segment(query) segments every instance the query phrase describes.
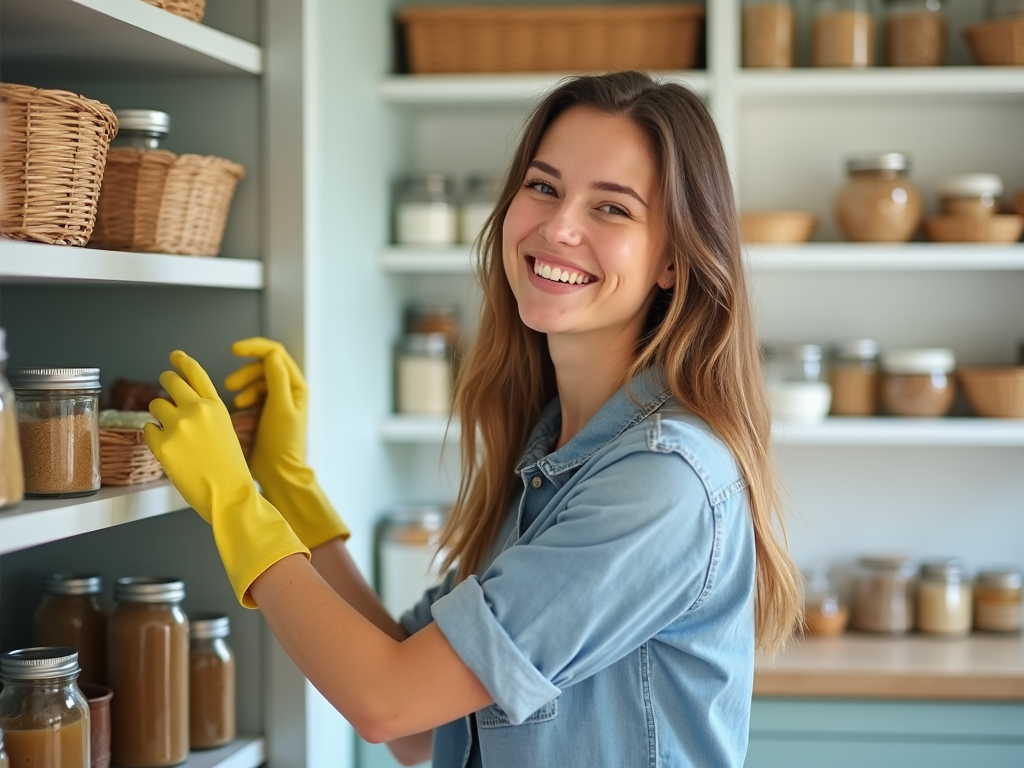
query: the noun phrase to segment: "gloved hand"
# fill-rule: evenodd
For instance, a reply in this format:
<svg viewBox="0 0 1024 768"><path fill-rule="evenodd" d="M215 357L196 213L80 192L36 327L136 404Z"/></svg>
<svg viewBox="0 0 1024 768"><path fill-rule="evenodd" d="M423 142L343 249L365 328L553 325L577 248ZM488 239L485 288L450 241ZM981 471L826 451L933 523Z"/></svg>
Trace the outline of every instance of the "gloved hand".
<svg viewBox="0 0 1024 768"><path fill-rule="evenodd" d="M304 544L311 549L339 536L347 539L349 531L318 484L315 474L305 460L308 389L300 369L280 343L256 336L231 345L236 356L261 358L242 367L227 378L225 384L229 390L242 390L235 398L235 405L240 408L250 407L265 398L249 466L265 495L281 513Z"/></svg>
<svg viewBox="0 0 1024 768"><path fill-rule="evenodd" d="M252 582L270 566L288 555L302 553L309 557L309 552L272 504L259 494L247 467L227 410L207 374L197 362L181 351L174 351L169 360L183 375L168 370L160 376L160 383L175 402L159 399L152 401L149 412L163 425L147 424L144 431L147 444L185 500L212 526L216 545L237 598L244 607L257 607L247 593Z"/></svg>

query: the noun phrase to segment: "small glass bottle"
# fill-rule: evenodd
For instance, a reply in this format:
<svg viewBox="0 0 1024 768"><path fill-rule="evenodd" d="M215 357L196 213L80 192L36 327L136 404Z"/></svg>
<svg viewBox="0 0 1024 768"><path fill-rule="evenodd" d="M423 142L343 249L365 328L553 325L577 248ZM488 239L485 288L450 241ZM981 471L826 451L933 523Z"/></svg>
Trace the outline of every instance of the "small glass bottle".
<svg viewBox="0 0 1024 768"><path fill-rule="evenodd" d="M467 180L466 189L460 212L460 243L474 244L482 232L485 225L495 208L499 193L497 176L479 174L470 176Z"/></svg>
<svg viewBox="0 0 1024 768"><path fill-rule="evenodd" d="M862 631L892 634L902 634L911 630L914 623L915 569L910 559L903 556L866 556L859 559L859 567L853 583L853 604L852 627Z"/></svg>
<svg viewBox="0 0 1024 768"><path fill-rule="evenodd" d="M1024 616L1024 574L1017 568L986 569L979 572L976 579L974 601L974 628L979 631L992 632L1019 632L1022 627L1022 616Z"/></svg>
<svg viewBox="0 0 1024 768"><path fill-rule="evenodd" d="M917 630L930 634L958 636L969 633L972 625L972 589L961 562L954 558L924 563L917 589Z"/></svg>
<svg viewBox="0 0 1024 768"><path fill-rule="evenodd" d="M190 614L189 619L190 637L190 676L189 681L190 745L192 749L206 749L222 746L232 741L236 734L235 665L234 655L225 640L230 634L230 618L221 614Z"/></svg>
<svg viewBox="0 0 1024 768"><path fill-rule="evenodd" d="M407 333L401 340L398 349L396 371L396 408L398 413L420 415L448 415L451 409L453 390L453 370L452 353L446 333Z"/></svg>
<svg viewBox="0 0 1024 768"><path fill-rule="evenodd" d="M67 646L77 650L80 669L79 683L104 685L106 680L106 637L107 619L97 600L103 589L102 577L94 574L57 574L45 578L42 583L43 599L33 617L33 634L35 644L42 646Z"/></svg>
<svg viewBox="0 0 1024 768"><path fill-rule="evenodd" d="M42 647L8 652L0 655L0 681L4 686L0 696L0 727L9 759L18 768L90 768L90 716L87 701L76 685L78 673L77 653L73 649L60 647Z"/></svg>
<svg viewBox="0 0 1024 768"><path fill-rule="evenodd" d="M796 17L792 0L744 0L742 26L742 46L743 66L753 68L789 68L794 66Z"/></svg>
<svg viewBox="0 0 1024 768"><path fill-rule="evenodd" d="M456 242L458 234L458 210L454 201L452 180L447 176L439 173L430 173L410 176L401 181L398 187L396 199L396 242L401 245L450 245Z"/></svg>
<svg viewBox="0 0 1024 768"><path fill-rule="evenodd" d="M881 357L882 378L881 393L882 404L891 415L905 417L944 417L953 405L956 389L954 374L956 363L953 351L945 348L924 349L900 349L886 351Z"/></svg>
<svg viewBox="0 0 1024 768"><path fill-rule="evenodd" d="M858 68L869 67L874 64L874 19L870 0L816 0L813 13L811 40L811 64L817 67L847 67Z"/></svg>
<svg viewBox="0 0 1024 768"><path fill-rule="evenodd" d="M143 109L121 109L114 111L118 121L118 132L110 145L111 149L128 148L144 151L154 151L160 149L160 145L169 133L170 123L170 115L162 111Z"/></svg>
<svg viewBox="0 0 1024 768"><path fill-rule="evenodd" d="M995 174L965 174L948 177L943 180L939 189L942 213L951 216L961 216L981 218L998 214L1000 205L1000 198L1003 193L1003 183L1001 177Z"/></svg>
<svg viewBox="0 0 1024 768"><path fill-rule="evenodd" d="M848 178L836 198L836 215L839 228L848 240L856 242L905 242L912 237L920 222L922 209L920 194L907 176L911 161L905 153L888 152L850 157L846 163Z"/></svg>
<svg viewBox="0 0 1024 768"><path fill-rule="evenodd" d="M5 375L6 364L8 358L6 348L6 332L0 327L0 509L20 503L24 496L24 478L15 399L15 395Z"/></svg>
<svg viewBox="0 0 1024 768"><path fill-rule="evenodd" d="M831 411L832 415L847 416L871 416L877 414L879 401L879 372L878 365L879 347L878 342L872 339L853 339L838 343L833 350L833 359L829 367L829 378L832 389L832 400Z"/></svg>
<svg viewBox="0 0 1024 768"><path fill-rule="evenodd" d="M25 482L25 496L31 498L68 498L94 494L100 489L99 419L100 372L98 368L23 368L10 370L9 376L15 395Z"/></svg>
<svg viewBox="0 0 1024 768"><path fill-rule="evenodd" d="M944 63L946 47L947 23L943 0L885 0L885 40L886 62L889 66L906 67L939 66Z"/></svg>
<svg viewBox="0 0 1024 768"><path fill-rule="evenodd" d="M437 545L447 512L445 507L438 505L410 505L397 508L388 515L381 530L378 559L379 589L384 607L396 617L416 603L426 590L440 582L442 575L437 571L444 554L438 553Z"/></svg>

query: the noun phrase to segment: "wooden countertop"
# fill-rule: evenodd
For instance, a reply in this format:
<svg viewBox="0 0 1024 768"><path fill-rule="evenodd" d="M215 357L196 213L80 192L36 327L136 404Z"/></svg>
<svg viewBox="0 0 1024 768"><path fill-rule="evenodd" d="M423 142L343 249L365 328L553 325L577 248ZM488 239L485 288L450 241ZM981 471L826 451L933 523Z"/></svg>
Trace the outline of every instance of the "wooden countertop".
<svg viewBox="0 0 1024 768"><path fill-rule="evenodd" d="M848 634L833 638L806 637L794 640L771 663L759 658L755 671L754 697L801 697L1024 701L1024 637L972 635L966 638L950 639L917 635L896 638L857 634Z"/></svg>

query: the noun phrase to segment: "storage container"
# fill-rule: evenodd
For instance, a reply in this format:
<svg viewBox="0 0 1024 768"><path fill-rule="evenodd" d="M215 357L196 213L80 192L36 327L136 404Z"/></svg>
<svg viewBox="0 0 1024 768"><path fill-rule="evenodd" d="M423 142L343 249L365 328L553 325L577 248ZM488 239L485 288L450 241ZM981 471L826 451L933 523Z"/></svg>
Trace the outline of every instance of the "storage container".
<svg viewBox="0 0 1024 768"><path fill-rule="evenodd" d="M107 619L98 602L103 590L103 578L96 574L55 574L42 579L43 597L33 616L33 642L39 646L69 646L77 652L80 670L79 683L103 685L106 681L106 641Z"/></svg>
<svg viewBox="0 0 1024 768"><path fill-rule="evenodd" d="M86 698L90 714L90 755L92 768L109 768L111 759L111 717L110 710L113 691L105 686L93 684L82 684L79 689Z"/></svg>
<svg viewBox="0 0 1024 768"><path fill-rule="evenodd" d="M981 570L977 575L974 598L974 628L979 631L994 632L1020 632L1022 625L1022 606L1024 606L1024 573L1015 568Z"/></svg>
<svg viewBox="0 0 1024 768"><path fill-rule="evenodd" d="M796 15L791 0L744 0L742 20L742 59L744 67L757 68L788 68L793 66L795 57Z"/></svg>
<svg viewBox="0 0 1024 768"><path fill-rule="evenodd" d="M927 562L923 564L917 590L917 629L924 633L939 635L964 635L970 632L972 621L972 586L968 580L962 563L954 558Z"/></svg>
<svg viewBox="0 0 1024 768"><path fill-rule="evenodd" d="M829 379L832 389L831 414L841 416L872 416L878 413L879 397L879 344L873 339L852 339L838 343L833 350L833 358L829 366Z"/></svg>
<svg viewBox="0 0 1024 768"><path fill-rule="evenodd" d="M829 412L832 394L830 385L823 380L823 351L819 345L808 344L804 345L765 345L763 349L765 364L764 368L770 405L773 419L792 422L811 423L824 419Z"/></svg>
<svg viewBox="0 0 1024 768"><path fill-rule="evenodd" d="M804 595L804 628L808 633L821 636L835 636L844 632L849 619L849 608L841 602L839 593L830 579L827 564L819 563L812 570L806 580Z"/></svg>
<svg viewBox="0 0 1024 768"><path fill-rule="evenodd" d="M1000 366L960 368L957 372L957 376L972 409L978 416L998 418L1024 418L1024 364L1016 366Z"/></svg>
<svg viewBox="0 0 1024 768"><path fill-rule="evenodd" d="M390 512L382 525L378 548L378 564L380 595L385 608L396 617L415 604L426 590L440 582L442 575L438 568L444 555L439 555L437 546L448 509L442 505L423 504L398 507Z"/></svg>
<svg viewBox="0 0 1024 768"><path fill-rule="evenodd" d="M781 244L805 242L810 239L818 219L812 212L792 210L794 211L776 210L778 211L751 211L740 213L740 225L743 242L750 243Z"/></svg>
<svg viewBox="0 0 1024 768"><path fill-rule="evenodd" d="M955 369L955 358L952 350L940 348L930 349L911 349L893 350L883 353L881 360L883 374L881 395L882 403L891 415L907 417L937 417L946 415L952 406L956 389L953 373Z"/></svg>
<svg viewBox="0 0 1024 768"><path fill-rule="evenodd" d="M942 214L953 216L989 217L999 212L1000 198L1003 193L1003 183L1001 178L994 174L962 174L945 178L941 183L939 191Z"/></svg>
<svg viewBox="0 0 1024 768"><path fill-rule="evenodd" d="M18 504L24 497L24 475L18 429L18 421L14 393L5 374L7 359L5 331L0 327L0 509Z"/></svg>
<svg viewBox="0 0 1024 768"><path fill-rule="evenodd" d="M458 207L455 201L453 181L442 173L428 173L407 176L399 182L396 192L395 209L395 222L396 242L401 245L453 245L458 239Z"/></svg>
<svg viewBox="0 0 1024 768"><path fill-rule="evenodd" d="M991 0L988 9L988 19L967 28L964 33L976 61L983 65L1024 65L1024 0Z"/></svg>
<svg viewBox="0 0 1024 768"><path fill-rule="evenodd" d="M944 63L946 49L947 21L943 0L885 0L885 40L886 62L889 66L904 67L938 66Z"/></svg>
<svg viewBox="0 0 1024 768"><path fill-rule="evenodd" d="M401 340L398 347L396 365L396 408L398 413L420 415L448 415L451 409L453 390L453 358L448 338L445 333L408 333Z"/></svg>
<svg viewBox="0 0 1024 768"><path fill-rule="evenodd" d="M844 236L853 242L904 242L912 237L920 222L922 207L919 192L907 177L910 161L907 154L896 152L860 155L849 158L846 163L848 177L836 200L837 223Z"/></svg>
<svg viewBox="0 0 1024 768"><path fill-rule="evenodd" d="M190 666L189 689L190 745L192 749L207 749L225 745L236 737L235 658L225 639L230 635L230 619L224 614L189 614L190 640Z"/></svg>
<svg viewBox="0 0 1024 768"><path fill-rule="evenodd" d="M907 557L899 555L878 555L861 557L858 562L858 570L853 581L853 605L852 628L864 631L891 634L902 634L911 630L914 623L915 569L911 560Z"/></svg>
<svg viewBox="0 0 1024 768"><path fill-rule="evenodd" d="M467 180L466 189L461 205L459 221L460 242L467 244L474 244L482 232L485 225L495 208L499 193L499 179L492 175L479 175L471 175Z"/></svg>
<svg viewBox="0 0 1024 768"><path fill-rule="evenodd" d="M872 66L874 62L874 18L871 0L816 0L814 5L811 35L811 64L817 67L846 67L859 68Z"/></svg>

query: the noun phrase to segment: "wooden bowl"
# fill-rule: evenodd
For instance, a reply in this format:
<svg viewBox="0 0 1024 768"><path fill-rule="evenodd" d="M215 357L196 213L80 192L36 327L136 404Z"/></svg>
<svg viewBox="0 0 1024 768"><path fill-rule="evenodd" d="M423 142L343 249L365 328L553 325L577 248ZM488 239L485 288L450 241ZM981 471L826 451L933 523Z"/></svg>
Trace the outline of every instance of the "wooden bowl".
<svg viewBox="0 0 1024 768"><path fill-rule="evenodd" d="M743 241L747 243L772 243L776 244L801 243L808 241L813 233L817 220L815 215L807 211L787 210L759 211L741 213L740 220Z"/></svg>
<svg viewBox="0 0 1024 768"><path fill-rule="evenodd" d="M924 228L927 238L934 242L963 242L1008 243L1016 242L1024 230L1024 217L1010 214L1003 214L986 217L945 216L935 216L927 218L924 223Z"/></svg>
<svg viewBox="0 0 1024 768"><path fill-rule="evenodd" d="M1024 418L1024 365L1016 366L967 367L958 369L958 375L968 401L975 413L983 417L1006 418Z"/></svg>
<svg viewBox="0 0 1024 768"><path fill-rule="evenodd" d="M982 65L1024 65L1024 17L1013 17L982 22L968 27L964 33L976 61Z"/></svg>

